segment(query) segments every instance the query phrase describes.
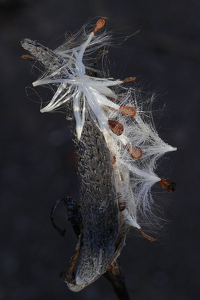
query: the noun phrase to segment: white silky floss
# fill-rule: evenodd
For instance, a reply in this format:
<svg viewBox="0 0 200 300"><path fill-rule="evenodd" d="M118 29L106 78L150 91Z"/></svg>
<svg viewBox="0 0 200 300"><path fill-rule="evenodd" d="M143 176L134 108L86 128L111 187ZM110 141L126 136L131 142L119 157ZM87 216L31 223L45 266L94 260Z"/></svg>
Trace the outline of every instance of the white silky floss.
<svg viewBox="0 0 200 300"><path fill-rule="evenodd" d="M121 202L125 204L125 208L122 213L128 224L139 229L140 228L138 216L151 215L151 209L154 202L151 193L151 187L158 181L169 193L175 190L175 183L159 178L154 172L157 160L167 152L176 150L177 149L165 143L158 135L153 125L151 118L151 112L145 111L143 107L144 103L140 93L136 88L125 88L126 82L135 81L135 77L131 77L124 80L115 80L112 78L100 78L89 75L92 72L100 73L94 67L90 59L91 55L104 47L109 43L110 35L105 31L99 35L96 33L105 25L105 19L103 18L97 22L93 31L89 34L82 34L80 30L77 35L72 36L62 45L49 54L54 57L55 64L51 64L39 58L46 67L46 69L42 77L33 83L34 87L41 85L52 85L57 89L53 97L47 105L41 109L41 112L49 112L65 106L69 100L73 100L73 110L76 123L76 129L77 139L81 141L81 136L85 121L85 111L86 108L94 122L94 126L98 127L102 133L109 149L113 163L116 185L116 190ZM21 43L23 47L28 50L34 55L35 49L31 51L32 46L30 40L26 39ZM46 50L40 45L36 50L41 52Z"/></svg>

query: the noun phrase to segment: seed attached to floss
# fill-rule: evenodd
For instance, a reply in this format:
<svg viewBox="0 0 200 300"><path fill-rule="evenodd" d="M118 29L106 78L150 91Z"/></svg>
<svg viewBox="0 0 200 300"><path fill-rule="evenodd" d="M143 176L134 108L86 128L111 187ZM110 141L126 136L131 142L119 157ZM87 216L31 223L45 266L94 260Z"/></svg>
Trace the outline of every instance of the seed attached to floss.
<svg viewBox="0 0 200 300"><path fill-rule="evenodd" d="M49 49L36 41L25 39L21 42L23 48L29 51L31 55L23 55L22 58L34 61L38 59L44 66L45 71L39 79L33 83L34 87L42 85L52 86L55 93L46 106L42 108L40 112L50 112L64 106L74 117L75 128L78 141L78 152L81 158L79 162L80 190L81 195L84 199L81 207L70 196L61 199L73 215L70 221L78 237L78 243L66 271L61 273L61 277L67 284L70 290L77 292L96 280L107 271L110 272L106 278L111 278L115 290L119 298L129 299L124 283L119 264L117 259L125 243L125 239L129 229L126 223L138 229L143 237L154 243L157 240L143 232L140 226L140 222L149 221L149 216L155 217L151 209L152 198L150 192L152 186L157 182L168 192L176 191L176 183L158 177L154 172L156 160L166 152L175 150L159 138L157 133L153 128L151 118L145 118L144 111L140 106L141 98L131 87L125 88L124 84L135 81L137 77L129 77L122 80L102 76L98 77L97 66L98 61L106 52L105 48L110 42L110 35L105 32L98 34L105 25L106 19L101 17L92 28L91 32L84 26L78 33L72 36L69 32L69 39L61 46L54 50ZM100 193L99 197L103 200L105 209L100 209L98 198L94 201L95 193ZM99 49L99 52L92 65L90 55ZM75 273L74 268L80 252L82 252ZM55 228L63 235L64 231L59 229L52 221ZM121 83L123 88L123 93L120 88ZM129 120L136 115L136 119ZM116 119L122 123L109 119ZM76 220L76 227L72 224ZM90 157L96 157L91 161ZM152 112L147 110L148 115ZM131 106L120 106L122 104ZM136 146L141 146L143 150ZM93 235L95 231L95 240ZM97 185L100 189L96 189Z"/></svg>
<svg viewBox="0 0 200 300"><path fill-rule="evenodd" d="M107 97L107 99L112 101L113 102L117 102L118 99L116 98ZM110 107L109 106L109 108L110 108Z"/></svg>
<svg viewBox="0 0 200 300"><path fill-rule="evenodd" d="M142 236L151 242L154 243L157 241L156 239L148 235L141 230L143 229L139 229L140 232Z"/></svg>
<svg viewBox="0 0 200 300"><path fill-rule="evenodd" d="M140 159L142 156L142 150L138 147L133 147L129 144L126 144L125 149L126 147L126 149L129 153L131 157L131 158L136 159Z"/></svg>
<svg viewBox="0 0 200 300"><path fill-rule="evenodd" d="M116 121L112 120L108 120L108 124L112 132L118 136L119 136L123 133L124 129L124 126L120 123Z"/></svg>
<svg viewBox="0 0 200 300"><path fill-rule="evenodd" d="M94 28L93 33L96 34L96 32L102 28L103 27L104 27L106 21L105 18L101 18L103 19L99 19L96 24Z"/></svg>
<svg viewBox="0 0 200 300"><path fill-rule="evenodd" d="M21 58L26 60L35 61L39 59L33 56L27 55L22 55Z"/></svg>
<svg viewBox="0 0 200 300"><path fill-rule="evenodd" d="M168 192L170 192L170 193L175 191L176 189L176 183L165 179L161 179L159 182L162 187Z"/></svg>
<svg viewBox="0 0 200 300"><path fill-rule="evenodd" d="M73 33L69 32L69 36L68 36L70 47L71 50L73 47L73 39L72 34Z"/></svg>
<svg viewBox="0 0 200 300"><path fill-rule="evenodd" d="M110 272L111 272L113 268L114 267L110 264L109 266L108 264L107 271Z"/></svg>
<svg viewBox="0 0 200 300"><path fill-rule="evenodd" d="M134 107L128 106L120 106L119 110L121 113L130 117L134 117L136 114L136 109Z"/></svg>
<svg viewBox="0 0 200 300"><path fill-rule="evenodd" d="M125 210L126 206L125 202L119 202L119 210L120 212Z"/></svg>
<svg viewBox="0 0 200 300"><path fill-rule="evenodd" d="M119 211L121 212L125 210L126 206L126 205L125 201L122 200L122 196L120 195L118 195L118 203Z"/></svg>
<svg viewBox="0 0 200 300"><path fill-rule="evenodd" d="M116 162L116 158L113 154L111 158L112 165L113 163L113 166Z"/></svg>
<svg viewBox="0 0 200 300"><path fill-rule="evenodd" d="M129 78L125 78L123 81L123 83L134 81L136 80L136 77L127 77Z"/></svg>

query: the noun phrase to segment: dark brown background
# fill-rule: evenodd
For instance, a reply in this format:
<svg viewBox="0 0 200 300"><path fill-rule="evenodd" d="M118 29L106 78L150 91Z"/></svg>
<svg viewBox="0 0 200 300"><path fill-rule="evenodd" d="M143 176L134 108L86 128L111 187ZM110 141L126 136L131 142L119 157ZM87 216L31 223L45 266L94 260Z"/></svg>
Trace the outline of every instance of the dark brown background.
<svg viewBox="0 0 200 300"><path fill-rule="evenodd" d="M200 265L200 239L199 163L200 59L200 2L195 0L167 0L161 1L137 0L127 1L82 0L64 1L58 0L4 1L0 0L0 46L1 67L0 71L1 117L1 202L0 211L1 229L0 264L1 269L0 298L8 300L79 299L84 300L115 299L112 289L103 277L79 293L72 293L58 276L59 272L66 267L76 243L76 239L69 225L64 222L64 214L57 212L57 219L61 218L60 225L67 228L66 238L61 238L50 224L50 210L56 199L64 195L69 195L78 198L78 185L70 131L64 114L39 114L39 97L34 96L34 91L29 89L27 98L25 89L38 77L30 72L32 63L19 59L25 52L20 45L20 40L26 37L38 40L43 43L56 46L57 38L69 31L74 32L94 16L108 16L107 26L123 36L129 35L140 29L139 33L131 37L120 48L110 48L111 75L116 78L135 76L145 91L156 91L158 95L155 110L155 120L160 134L165 141L178 148L178 152L167 155L171 160L164 160L163 167L159 172L177 182L178 187L177 192L172 195L159 191L160 202L165 209L169 224L161 232L158 243L153 245L140 237L136 231L132 230L128 237L126 247L122 250L121 261L131 299L144 300L184 300L199 299ZM38 87L37 91L42 98L46 95L47 90ZM165 105L164 114L156 111Z"/></svg>

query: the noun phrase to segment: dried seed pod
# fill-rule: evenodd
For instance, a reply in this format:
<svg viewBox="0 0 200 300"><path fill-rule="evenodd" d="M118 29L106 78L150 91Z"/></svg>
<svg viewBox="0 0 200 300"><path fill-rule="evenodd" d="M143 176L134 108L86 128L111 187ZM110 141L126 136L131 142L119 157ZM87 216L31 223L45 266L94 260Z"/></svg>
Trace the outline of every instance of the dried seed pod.
<svg viewBox="0 0 200 300"><path fill-rule="evenodd" d="M165 153L176 149L162 141L154 127L151 118L151 112L141 105L142 100L135 89L128 88L118 95L120 85L127 82L134 81L136 77L130 77L122 80L105 77L98 77L98 74L107 74L107 72L98 72L91 64L91 54L107 46L110 41L110 35L105 32L100 35L95 33L105 25L105 18L101 18L96 24L93 31L89 32L85 26L77 34L73 35L73 45L69 39L55 50L51 50L36 41L25 39L21 42L24 49L28 50L45 68L45 72L38 80L33 83L34 87L41 85L52 85L55 92L52 98L46 106L41 108L41 112L48 112L63 108L69 110L70 114L75 121L77 142L79 157L79 164L81 207L83 230L82 234L83 238L83 247L81 256L74 281L67 281L70 289L76 291L80 290L95 280L106 271L109 264L117 258L123 246L127 231L120 227L122 223L126 227L132 226L140 230L141 234L150 241L156 241L141 231L140 223L147 214L151 216L151 208L153 201L150 192L151 187L158 181L168 192L173 192L176 188L175 183L159 178L154 171L157 159ZM121 112L124 116L118 113L118 121L112 120L117 112ZM117 201L117 194L123 195L122 201ZM129 118L135 115L134 107L138 107L134 120ZM145 155L141 155L144 144ZM134 161L142 157L140 161ZM142 147L131 147L137 145Z"/></svg>

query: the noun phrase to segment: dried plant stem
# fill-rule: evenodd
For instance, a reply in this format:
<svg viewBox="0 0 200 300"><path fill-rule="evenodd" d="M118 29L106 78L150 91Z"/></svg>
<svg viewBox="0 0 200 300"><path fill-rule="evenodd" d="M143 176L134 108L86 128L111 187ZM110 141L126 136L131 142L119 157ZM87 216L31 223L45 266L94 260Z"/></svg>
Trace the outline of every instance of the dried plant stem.
<svg viewBox="0 0 200 300"><path fill-rule="evenodd" d="M112 265L112 269L107 271L104 275L106 279L110 282L113 287L115 294L116 292L117 298L119 300L128 300L130 299L128 293L127 288L126 290L125 280L121 270L119 259L117 259Z"/></svg>

